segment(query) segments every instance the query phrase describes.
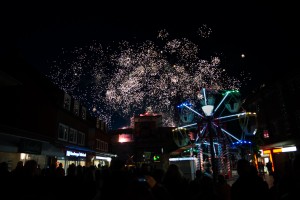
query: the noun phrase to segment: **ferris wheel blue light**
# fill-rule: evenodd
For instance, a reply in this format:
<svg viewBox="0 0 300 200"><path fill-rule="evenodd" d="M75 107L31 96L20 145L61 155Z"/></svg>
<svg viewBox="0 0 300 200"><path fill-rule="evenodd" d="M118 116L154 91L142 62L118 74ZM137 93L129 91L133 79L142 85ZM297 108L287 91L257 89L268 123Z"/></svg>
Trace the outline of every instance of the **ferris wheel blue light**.
<svg viewBox="0 0 300 200"><path fill-rule="evenodd" d="M186 101L188 102L181 103L181 104L176 107L178 108L189 107L193 106L190 102Z"/></svg>
<svg viewBox="0 0 300 200"><path fill-rule="evenodd" d="M253 142L244 140L240 140L231 144L234 146L248 145L252 145L252 143Z"/></svg>

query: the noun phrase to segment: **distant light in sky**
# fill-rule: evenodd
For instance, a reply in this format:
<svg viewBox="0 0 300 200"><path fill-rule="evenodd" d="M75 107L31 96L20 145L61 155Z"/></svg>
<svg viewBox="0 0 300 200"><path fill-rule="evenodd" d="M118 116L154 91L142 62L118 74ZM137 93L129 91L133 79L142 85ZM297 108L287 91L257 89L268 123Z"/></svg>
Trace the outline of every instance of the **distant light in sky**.
<svg viewBox="0 0 300 200"><path fill-rule="evenodd" d="M241 54L241 58L245 58L245 54Z"/></svg>

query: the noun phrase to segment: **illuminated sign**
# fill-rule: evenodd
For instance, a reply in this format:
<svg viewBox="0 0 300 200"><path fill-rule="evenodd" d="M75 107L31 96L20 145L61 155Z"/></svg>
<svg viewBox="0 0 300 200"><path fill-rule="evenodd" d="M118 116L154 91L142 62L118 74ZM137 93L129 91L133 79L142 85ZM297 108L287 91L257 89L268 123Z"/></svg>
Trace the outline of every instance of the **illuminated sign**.
<svg viewBox="0 0 300 200"><path fill-rule="evenodd" d="M86 157L86 153L80 152L76 152L67 150L66 152L66 156L70 156L81 157Z"/></svg>
<svg viewBox="0 0 300 200"><path fill-rule="evenodd" d="M110 162L111 160L111 158L109 157L96 156L96 159L102 160L106 160Z"/></svg>
<svg viewBox="0 0 300 200"><path fill-rule="evenodd" d="M263 137L265 138L269 138L269 134L268 130L264 130L263 133Z"/></svg>

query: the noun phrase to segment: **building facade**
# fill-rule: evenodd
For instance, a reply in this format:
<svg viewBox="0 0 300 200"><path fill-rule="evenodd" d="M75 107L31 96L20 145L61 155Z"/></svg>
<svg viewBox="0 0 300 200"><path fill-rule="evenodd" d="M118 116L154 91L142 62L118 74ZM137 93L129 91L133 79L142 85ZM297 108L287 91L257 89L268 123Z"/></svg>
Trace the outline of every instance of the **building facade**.
<svg viewBox="0 0 300 200"><path fill-rule="evenodd" d="M271 161L273 170L282 174L291 172L292 163L294 158L294 155L299 152L300 146L300 108L299 104L300 80L300 73L294 72L281 77L267 84L262 85L259 89L251 94L247 99L245 103L247 110L257 112L257 125L256 138L261 150L261 156L259 161L266 165L267 162Z"/></svg>
<svg viewBox="0 0 300 200"><path fill-rule="evenodd" d="M106 124L102 121L91 116L88 112L87 108L79 101L75 99L56 86L49 80L25 61L17 52L6 54L1 60L0 83L1 98L0 99L1 110L0 123L0 162L7 162L11 171L20 160L24 162L30 159L35 159L41 168L45 168L62 163L65 169L71 164L86 166L95 165L109 165L110 159L114 156L111 152L111 140L108 134Z"/></svg>
<svg viewBox="0 0 300 200"><path fill-rule="evenodd" d="M173 132L174 127L162 127L162 115L151 112L147 112L143 114L136 115L131 118L131 123L129 127L120 128L116 130L112 130L110 133L112 136L112 144L113 152L118 152L118 158L125 160L128 165L139 165L143 163L147 163L152 165L156 167L165 169L169 164L169 158L172 152L178 149L178 147L174 141Z"/></svg>

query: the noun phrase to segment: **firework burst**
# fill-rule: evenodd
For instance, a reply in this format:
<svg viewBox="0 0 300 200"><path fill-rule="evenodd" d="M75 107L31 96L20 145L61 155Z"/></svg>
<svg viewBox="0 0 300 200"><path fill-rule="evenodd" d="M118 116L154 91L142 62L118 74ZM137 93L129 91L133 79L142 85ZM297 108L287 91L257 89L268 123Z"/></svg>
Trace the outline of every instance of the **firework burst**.
<svg viewBox="0 0 300 200"><path fill-rule="evenodd" d="M82 102L86 105L91 113L105 121L106 121L110 127L113 121L112 116L116 113L125 118L129 119L132 115L141 113L150 108L155 112L163 115L163 122L165 126L176 126L175 113L176 106L181 101L186 99L193 101L197 99L197 92L201 87L216 89L220 90L225 89L241 89L243 77L232 77L226 74L225 69L220 67L221 59L216 56L212 56L209 60L201 59L200 50L199 46L186 38L170 38L166 30L162 30L158 32L157 41L148 41L132 43L125 41L120 41L117 45L105 47L99 43L95 42L85 47L81 47L71 51L63 51L60 57L53 63L49 76L53 82L66 92ZM202 29L201 35L209 36L211 30L205 26L206 29ZM208 29L209 33L205 34L203 31Z"/></svg>

